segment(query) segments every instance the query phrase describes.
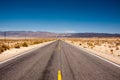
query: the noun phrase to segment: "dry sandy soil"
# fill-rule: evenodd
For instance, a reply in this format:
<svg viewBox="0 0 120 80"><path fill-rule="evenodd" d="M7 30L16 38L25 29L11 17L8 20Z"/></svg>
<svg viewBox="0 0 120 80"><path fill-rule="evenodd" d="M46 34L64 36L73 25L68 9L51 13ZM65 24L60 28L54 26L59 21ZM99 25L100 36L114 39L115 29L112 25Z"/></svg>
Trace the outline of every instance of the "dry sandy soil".
<svg viewBox="0 0 120 80"><path fill-rule="evenodd" d="M55 40L51 41L50 41L37 44L33 45L30 45L27 47L13 48L11 48L5 51L0 54L0 62L4 61L8 59L16 56L26 52L29 51L30 51L37 48L41 47L50 43L54 41Z"/></svg>
<svg viewBox="0 0 120 80"><path fill-rule="evenodd" d="M120 38L81 38L83 39L78 38L76 39L65 39L65 41L71 44L73 44L78 47L88 52L90 52L94 54L96 54L100 56L110 60L116 63L120 64Z"/></svg>

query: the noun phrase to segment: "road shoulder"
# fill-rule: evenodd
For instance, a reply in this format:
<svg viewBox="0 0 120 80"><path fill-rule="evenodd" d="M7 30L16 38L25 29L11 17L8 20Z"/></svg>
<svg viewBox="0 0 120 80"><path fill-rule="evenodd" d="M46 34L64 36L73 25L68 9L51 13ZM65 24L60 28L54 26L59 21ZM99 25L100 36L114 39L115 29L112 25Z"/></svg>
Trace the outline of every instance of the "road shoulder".
<svg viewBox="0 0 120 80"><path fill-rule="evenodd" d="M111 55L98 52L91 49L85 48L84 48L81 46L73 44L68 41L64 41L67 43L71 45L76 47L77 48L82 50L95 56L100 58L101 59L113 64L114 64L120 67L120 58L116 56Z"/></svg>
<svg viewBox="0 0 120 80"><path fill-rule="evenodd" d="M7 61L17 57L20 56L21 56L27 53L36 49L40 47L42 47L51 43L55 41L48 41L50 42L45 42L40 44L32 45L28 47L22 47L18 49L16 49L14 48L6 51L1 54L0 55L0 64L1 64Z"/></svg>

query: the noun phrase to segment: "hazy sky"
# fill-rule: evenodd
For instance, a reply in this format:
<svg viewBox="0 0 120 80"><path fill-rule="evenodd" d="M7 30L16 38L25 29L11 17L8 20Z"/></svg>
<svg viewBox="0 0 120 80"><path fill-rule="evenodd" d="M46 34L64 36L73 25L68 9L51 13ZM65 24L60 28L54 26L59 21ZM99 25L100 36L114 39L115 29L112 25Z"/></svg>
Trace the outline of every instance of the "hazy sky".
<svg viewBox="0 0 120 80"><path fill-rule="evenodd" d="M120 33L120 0L0 0L0 31L9 30L16 31L14 30L37 31L41 31L60 32L88 32L115 33Z"/></svg>

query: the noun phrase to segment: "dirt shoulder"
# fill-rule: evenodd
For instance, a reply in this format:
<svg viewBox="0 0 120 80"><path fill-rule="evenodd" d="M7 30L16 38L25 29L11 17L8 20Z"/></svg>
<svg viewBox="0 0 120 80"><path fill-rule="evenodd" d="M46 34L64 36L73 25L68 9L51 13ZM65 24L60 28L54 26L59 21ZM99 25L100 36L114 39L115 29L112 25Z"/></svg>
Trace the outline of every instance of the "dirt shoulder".
<svg viewBox="0 0 120 80"><path fill-rule="evenodd" d="M74 44L69 41L64 41L78 48L82 49L82 50L87 52L90 53L95 54L102 57L115 63L120 64L120 56L115 56L117 55L110 54L103 52L97 51L93 49L88 48L81 46L80 45L76 43L77 44ZM101 49L101 51L102 51L102 50Z"/></svg>
<svg viewBox="0 0 120 80"><path fill-rule="evenodd" d="M31 51L40 47L44 46L53 42L54 41L51 41L42 43L34 45L33 45L26 47L20 47L19 49L15 48L8 50L4 51L1 55L0 53L0 62L7 60L18 55L20 55L26 52Z"/></svg>

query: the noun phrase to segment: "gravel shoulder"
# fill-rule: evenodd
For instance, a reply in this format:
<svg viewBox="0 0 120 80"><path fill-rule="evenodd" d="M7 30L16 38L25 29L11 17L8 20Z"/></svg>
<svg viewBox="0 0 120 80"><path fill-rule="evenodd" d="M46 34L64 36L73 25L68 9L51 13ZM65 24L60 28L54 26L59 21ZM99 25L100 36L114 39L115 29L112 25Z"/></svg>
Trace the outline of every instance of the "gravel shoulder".
<svg viewBox="0 0 120 80"><path fill-rule="evenodd" d="M94 49L85 48L79 45L71 43L72 42L66 41L64 42L66 42L72 45L73 45L78 48L82 49L82 50L87 52L90 53L95 54L104 58L111 61L120 65L120 57L118 56L117 56L110 54L103 53L93 50Z"/></svg>
<svg viewBox="0 0 120 80"><path fill-rule="evenodd" d="M33 45L26 47L22 47L18 49L14 48L9 50L7 50L0 54L0 62L2 62L11 58L15 57L19 55L21 55L25 52L31 51L40 47L44 46L53 42L54 41L50 41L48 42L41 43L39 44Z"/></svg>

